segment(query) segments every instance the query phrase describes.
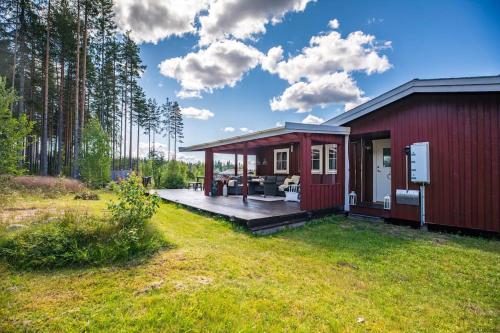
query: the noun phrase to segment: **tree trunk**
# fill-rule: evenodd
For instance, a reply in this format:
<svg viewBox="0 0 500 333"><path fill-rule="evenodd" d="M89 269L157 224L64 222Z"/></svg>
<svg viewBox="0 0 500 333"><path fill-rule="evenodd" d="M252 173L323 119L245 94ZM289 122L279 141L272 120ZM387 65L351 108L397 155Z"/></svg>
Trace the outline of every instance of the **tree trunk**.
<svg viewBox="0 0 500 333"><path fill-rule="evenodd" d="M80 134L79 123L79 82L80 78L79 74L80 60L80 0L77 0L77 24L76 51L75 74L75 97L74 124L74 130L73 141L74 146L73 153L73 161L72 174L73 178L77 178L79 173L78 162L80 144L79 139Z"/></svg>
<svg viewBox="0 0 500 333"><path fill-rule="evenodd" d="M62 161L63 149L63 145L64 123L64 87L65 77L64 79L65 64L63 56L61 56L60 63L60 73L59 108L58 118L57 133L57 157L56 174L59 175L62 173L62 167L63 159Z"/></svg>
<svg viewBox="0 0 500 333"><path fill-rule="evenodd" d="M130 75L131 75L130 80L130 116L129 123L130 121L129 128L129 170L133 170L132 155L132 140L133 112L133 85L132 70L131 68Z"/></svg>
<svg viewBox="0 0 500 333"><path fill-rule="evenodd" d="M80 121L79 142L82 142L83 129L85 121L85 109L86 87L86 81L87 59L87 36L88 26L87 28L88 22L88 4L86 1L84 8L84 30L83 34L82 67L82 74L81 72L82 77L81 88L80 105L79 109L80 113Z"/></svg>
<svg viewBox="0 0 500 333"><path fill-rule="evenodd" d="M115 159L116 137L116 133L115 129L116 123L116 91L116 74L115 69L116 71L115 62L115 57L113 54L113 88L112 109L112 170L115 170Z"/></svg>
<svg viewBox="0 0 500 333"><path fill-rule="evenodd" d="M138 118L137 121L137 133L136 144L137 142L136 151L137 161L136 165L136 170L137 176L139 173L139 142L140 128Z"/></svg>
<svg viewBox="0 0 500 333"><path fill-rule="evenodd" d="M127 109L128 103L128 91L127 93L128 87L128 80L127 82L128 74L127 76L128 70L128 60L126 60L125 65L125 71L124 75L125 83L124 92L123 92L125 97L124 110L124 144L123 149L124 149L123 153L124 167L124 169L126 164L127 144L127 117L128 107Z"/></svg>
<svg viewBox="0 0 500 333"><path fill-rule="evenodd" d="M48 4L47 19L46 44L45 55L45 67L44 100L43 123L42 132L41 153L41 157L40 164L41 162L40 174L43 176L47 176L48 172L47 140L48 132L48 105L49 73L50 42L50 0L49 0Z"/></svg>

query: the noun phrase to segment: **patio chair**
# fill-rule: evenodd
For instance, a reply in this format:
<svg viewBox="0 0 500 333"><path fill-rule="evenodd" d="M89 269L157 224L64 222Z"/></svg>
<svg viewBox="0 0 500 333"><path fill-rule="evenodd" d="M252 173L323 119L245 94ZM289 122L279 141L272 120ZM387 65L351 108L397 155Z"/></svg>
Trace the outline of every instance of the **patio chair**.
<svg viewBox="0 0 500 333"><path fill-rule="evenodd" d="M240 179L236 178L234 179L230 179L227 184L228 188L228 195L242 195L243 191L243 184L238 180Z"/></svg>
<svg viewBox="0 0 500 333"><path fill-rule="evenodd" d="M267 196L276 196L278 192L278 188L276 184L276 176L267 176L264 182L264 195Z"/></svg>
<svg viewBox="0 0 500 333"><path fill-rule="evenodd" d="M285 191L285 201L290 201L299 202L300 200L300 185L288 185L287 189Z"/></svg>

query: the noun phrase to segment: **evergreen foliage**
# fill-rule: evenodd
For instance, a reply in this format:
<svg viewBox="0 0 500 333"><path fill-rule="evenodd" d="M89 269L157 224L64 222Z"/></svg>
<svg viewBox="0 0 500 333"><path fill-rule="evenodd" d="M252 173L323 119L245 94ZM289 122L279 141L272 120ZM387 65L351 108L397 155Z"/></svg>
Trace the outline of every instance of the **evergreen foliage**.
<svg viewBox="0 0 500 333"><path fill-rule="evenodd" d="M20 155L23 149L24 140L32 132L32 123L27 119L26 115L22 115L17 118L12 115L11 106L17 99L17 97L14 90L6 88L6 82L5 78L0 77L0 174L20 174L24 169L19 167Z"/></svg>

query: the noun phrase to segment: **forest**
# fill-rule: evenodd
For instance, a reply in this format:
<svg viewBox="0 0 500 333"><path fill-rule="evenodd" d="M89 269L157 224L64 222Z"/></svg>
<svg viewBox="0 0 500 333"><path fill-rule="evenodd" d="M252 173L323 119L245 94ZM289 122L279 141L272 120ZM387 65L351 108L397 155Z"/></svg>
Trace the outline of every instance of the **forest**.
<svg viewBox="0 0 500 333"><path fill-rule="evenodd" d="M115 23L112 0L0 0L0 73L4 87L2 100L12 99L3 115L5 119L9 117L26 125L9 131L22 134L14 155L7 155L8 145L0 144L5 156L10 156L11 169L4 168L0 173L26 172L43 176L52 175L79 178L93 172L91 168L97 165L85 161L100 146L104 145L104 155L109 161L109 170L134 170L139 173L141 157L139 150L139 139L146 137L148 142L148 157L164 158L155 148L157 138L162 135L168 143L168 152L165 160L176 160L177 144L183 141L183 119L179 104L166 98L160 102L146 96L140 85L140 78L146 69L141 60L139 47L130 37L128 32L119 32ZM5 121L1 132L8 133Z"/></svg>

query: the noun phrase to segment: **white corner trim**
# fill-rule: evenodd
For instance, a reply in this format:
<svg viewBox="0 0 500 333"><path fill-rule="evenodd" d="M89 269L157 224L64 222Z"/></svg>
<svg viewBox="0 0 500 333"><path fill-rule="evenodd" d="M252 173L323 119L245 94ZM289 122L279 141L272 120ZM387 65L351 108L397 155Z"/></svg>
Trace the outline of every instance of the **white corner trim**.
<svg viewBox="0 0 500 333"><path fill-rule="evenodd" d="M346 135L344 140L344 144L345 148L344 147L345 157L344 155L345 164L344 169L345 167L344 174L345 179L344 182L344 211L349 212L350 208L349 203L349 186L350 188L349 179L350 174L349 157L349 135Z"/></svg>

